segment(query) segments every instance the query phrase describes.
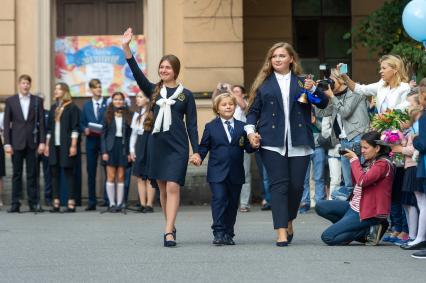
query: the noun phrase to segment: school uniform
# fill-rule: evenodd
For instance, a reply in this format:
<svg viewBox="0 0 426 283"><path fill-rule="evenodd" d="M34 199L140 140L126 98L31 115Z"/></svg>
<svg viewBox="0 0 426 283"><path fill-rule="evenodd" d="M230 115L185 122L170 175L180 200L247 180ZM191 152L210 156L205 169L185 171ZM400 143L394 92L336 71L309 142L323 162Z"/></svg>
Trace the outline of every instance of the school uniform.
<svg viewBox="0 0 426 283"><path fill-rule="evenodd" d="M148 149L150 153L149 162L149 170L148 175L150 179L175 182L182 186L184 186L189 157L189 150L188 137L194 153L198 153L198 143L197 114L195 100L191 92L180 85L174 88L163 87L156 99L156 102L153 109L155 122L152 133L148 139ZM157 85L150 82L139 68L136 61L133 57L127 60L137 84L147 97L151 99Z"/></svg>
<svg viewBox="0 0 426 283"><path fill-rule="evenodd" d="M129 144L131 132L130 124L129 126L125 121L124 116L119 117L115 116L109 124L106 120L106 116L104 119L104 123L103 132L101 136L101 150L102 154L108 154L109 157L106 163L109 166L119 167L123 167L127 168L130 164L128 160L129 150Z"/></svg>
<svg viewBox="0 0 426 283"><path fill-rule="evenodd" d="M145 110L139 113L135 112L133 117L131 126L132 132L130 139L130 146L129 144L130 153L134 153L136 155L136 159L133 165L133 175L140 178L144 180L148 180L148 140L150 133L144 130L144 116Z"/></svg>
<svg viewBox="0 0 426 283"><path fill-rule="evenodd" d="M78 155L73 156L69 156L69 151L73 138L78 138L79 134L80 118L80 109L73 103L65 106L59 121L55 121L55 112L58 106L56 103L50 108L47 136L49 139L49 165L51 166L52 182L52 196L55 200L60 198L60 175L61 169L63 169L68 185L68 199L75 199L75 192L76 190L74 174L74 169L77 165L78 159Z"/></svg>
<svg viewBox="0 0 426 283"><path fill-rule="evenodd" d="M218 117L205 125L205 128L199 148L199 153L202 160L206 157L207 153L210 152L207 172L207 181L209 182L212 194L212 200L211 207L212 209L213 223L212 227L214 236L221 238L228 236L232 239L234 236L234 228L242 185L245 183L245 174L243 165L244 161L244 149L247 152L254 152L249 143L244 130L245 123L232 118L228 121Z"/></svg>
<svg viewBox="0 0 426 283"><path fill-rule="evenodd" d="M418 191L426 194L426 109L418 121L419 128L418 131L418 135L413 140L413 145L415 149L419 151L419 153L416 178L418 178L419 186Z"/></svg>
<svg viewBox="0 0 426 283"><path fill-rule="evenodd" d="M247 134L258 132L262 138L260 151L270 182L271 201L274 229L287 228L289 222L296 218L303 191L304 180L310 158L314 148L314 141L311 126L311 104L298 103L297 98L303 90L304 83L302 79L291 72L285 75L274 73L268 76L258 89L257 94L248 111L246 130ZM327 106L328 100L324 94L317 89L314 93L321 101L315 105L322 109Z"/></svg>
<svg viewBox="0 0 426 283"><path fill-rule="evenodd" d="M98 161L99 154L101 150L101 139L100 134L90 133L86 138L86 153L87 161L88 187L88 207L95 207L97 203L96 192L96 175L97 171ZM106 99L102 98L100 100L96 100L92 99L84 103L81 118L81 131L83 132L87 128L89 123L102 124L107 105Z"/></svg>

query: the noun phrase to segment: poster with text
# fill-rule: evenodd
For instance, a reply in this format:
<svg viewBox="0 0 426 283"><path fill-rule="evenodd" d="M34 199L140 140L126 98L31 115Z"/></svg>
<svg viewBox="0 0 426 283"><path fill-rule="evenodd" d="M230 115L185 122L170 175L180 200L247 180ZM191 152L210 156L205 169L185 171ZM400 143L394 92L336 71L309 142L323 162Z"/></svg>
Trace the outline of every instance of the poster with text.
<svg viewBox="0 0 426 283"><path fill-rule="evenodd" d="M54 74L57 82L66 82L70 87L71 93L73 97L80 97L91 96L90 90L87 83L95 77L101 81L104 96L109 96L116 91L120 91L130 96L136 95L139 91L138 87L130 69L126 62L125 56L121 46L121 35L109 35L107 36L69 36L57 38L55 42L55 65ZM136 35L130 45L132 52L142 71L146 74L146 63L145 37L142 35Z"/></svg>

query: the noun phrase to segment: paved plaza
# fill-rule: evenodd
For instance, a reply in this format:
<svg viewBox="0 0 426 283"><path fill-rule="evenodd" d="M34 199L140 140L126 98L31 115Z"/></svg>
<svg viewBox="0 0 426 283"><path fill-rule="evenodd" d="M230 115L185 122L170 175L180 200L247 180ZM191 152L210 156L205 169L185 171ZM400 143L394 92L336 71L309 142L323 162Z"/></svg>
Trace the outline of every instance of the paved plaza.
<svg viewBox="0 0 426 283"><path fill-rule="evenodd" d="M215 247L211 245L211 214L208 206L201 207L187 206L181 209L177 222L178 248L162 248L163 217L158 208L154 214L142 214L131 212L124 214L101 214L97 212L80 212L73 214L55 214L45 213L36 215L28 213L10 214L0 210L0 282L411 282L424 282L426 271L426 261L411 258L410 253L392 245L369 247L358 245L346 247L327 247L320 241L320 233L329 224L312 212L299 216L296 223L294 244L286 248L275 248L270 212L261 212L256 206L251 212L238 215L236 229L236 246Z"/></svg>

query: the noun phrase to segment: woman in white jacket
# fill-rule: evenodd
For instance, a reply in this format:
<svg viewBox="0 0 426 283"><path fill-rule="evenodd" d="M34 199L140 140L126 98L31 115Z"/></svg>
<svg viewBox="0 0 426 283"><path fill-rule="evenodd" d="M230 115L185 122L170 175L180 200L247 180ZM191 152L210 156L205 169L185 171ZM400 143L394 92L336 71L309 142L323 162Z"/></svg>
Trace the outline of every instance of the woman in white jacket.
<svg viewBox="0 0 426 283"><path fill-rule="evenodd" d="M393 55L384 55L379 59L380 67L380 72L381 78L378 82L366 85L356 83L349 78L346 73L341 75L349 89L355 93L367 96L374 96L376 99L376 104L379 114L390 110L396 109L405 110L410 104L405 100L410 90L410 86L408 83L409 80L403 60L399 56ZM340 63L337 68L340 69Z"/></svg>

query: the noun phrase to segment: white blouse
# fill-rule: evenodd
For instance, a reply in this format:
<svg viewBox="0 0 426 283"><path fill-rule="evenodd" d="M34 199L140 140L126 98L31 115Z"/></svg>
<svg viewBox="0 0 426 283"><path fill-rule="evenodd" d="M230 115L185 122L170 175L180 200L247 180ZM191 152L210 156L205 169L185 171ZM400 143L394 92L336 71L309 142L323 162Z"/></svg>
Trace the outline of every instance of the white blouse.
<svg viewBox="0 0 426 283"><path fill-rule="evenodd" d="M124 117L120 116L121 117L115 116L116 130L115 137L123 137L123 131L122 126L123 118Z"/></svg>
<svg viewBox="0 0 426 283"><path fill-rule="evenodd" d="M143 126L145 118L145 116L142 116L142 117L141 121L139 123L137 120L139 116L139 113L135 112L133 116L131 127L132 128L132 132L130 137L129 148L130 153L135 153L135 147L138 135L143 135L144 131L144 127ZM141 115L143 115L145 112L144 108L141 113Z"/></svg>
<svg viewBox="0 0 426 283"><path fill-rule="evenodd" d="M354 92L361 95L368 96L376 96L376 106L379 113L383 113L388 109L396 109L405 110L409 106L409 102L406 100L407 96L410 91L410 87L408 83L401 82L399 86L391 89L389 85L385 87L385 82L381 79L379 82L367 85L363 85L356 83L355 86Z"/></svg>

